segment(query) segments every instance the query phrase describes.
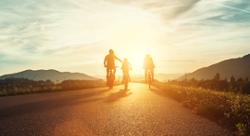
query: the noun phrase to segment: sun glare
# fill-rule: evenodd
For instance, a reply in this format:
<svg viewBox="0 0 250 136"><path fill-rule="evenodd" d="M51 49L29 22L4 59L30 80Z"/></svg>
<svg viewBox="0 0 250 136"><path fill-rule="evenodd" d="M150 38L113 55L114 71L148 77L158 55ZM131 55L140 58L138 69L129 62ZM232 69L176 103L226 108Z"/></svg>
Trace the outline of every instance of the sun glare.
<svg viewBox="0 0 250 136"><path fill-rule="evenodd" d="M133 69L134 70L130 72L134 73L137 73L141 71L142 70L144 57L145 56L144 53L143 53L139 51L135 51L131 52L131 54L128 54L128 60L130 63Z"/></svg>
<svg viewBox="0 0 250 136"><path fill-rule="evenodd" d="M143 16L134 15L131 15L116 21L109 30L110 30L108 35L107 36L107 40L110 48L111 48L115 51L115 55L121 59L127 58L131 65L133 69L133 70L129 72L133 74L143 73L143 64L144 58L146 54L155 54L156 50L155 48L157 45L158 40L157 38L159 33L156 29L152 23L150 19Z"/></svg>
<svg viewBox="0 0 250 136"><path fill-rule="evenodd" d="M119 57L121 57L120 59L124 60L124 58L127 58L132 67L133 70L129 72L133 74L143 73L143 64L144 58L146 54L150 54L152 51L152 49L150 53L149 46L145 46L135 45L134 46L126 47L128 48L123 48L122 52L119 51L117 56L122 55Z"/></svg>

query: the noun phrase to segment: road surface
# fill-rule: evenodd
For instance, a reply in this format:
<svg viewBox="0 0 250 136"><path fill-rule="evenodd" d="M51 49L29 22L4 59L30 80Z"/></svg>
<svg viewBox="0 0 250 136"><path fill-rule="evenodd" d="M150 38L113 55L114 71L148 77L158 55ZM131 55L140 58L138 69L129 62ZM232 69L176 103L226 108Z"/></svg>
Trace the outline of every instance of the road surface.
<svg viewBox="0 0 250 136"><path fill-rule="evenodd" d="M110 90L106 88L86 89L80 90L59 92L13 96L4 97L0 97L0 135L17 136L33 136L37 135L42 136L91 136L95 135L100 136L132 135L145 136L168 136L175 135L186 136L190 135L197 136L218 136L229 135L229 132L219 126L215 123L205 118L199 116L192 113L190 109L183 107L177 102L165 96L163 92L155 88L149 89L146 84L130 83L128 91L124 91L122 86L117 86Z"/></svg>

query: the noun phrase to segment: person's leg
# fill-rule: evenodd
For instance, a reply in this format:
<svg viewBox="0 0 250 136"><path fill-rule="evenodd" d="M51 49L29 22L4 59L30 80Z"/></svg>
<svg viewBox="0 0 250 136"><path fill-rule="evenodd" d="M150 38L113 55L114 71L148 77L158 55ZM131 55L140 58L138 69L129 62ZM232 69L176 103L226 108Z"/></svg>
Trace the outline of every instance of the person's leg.
<svg viewBox="0 0 250 136"><path fill-rule="evenodd" d="M151 71L152 77L153 82L154 80L154 69L152 67Z"/></svg>
<svg viewBox="0 0 250 136"><path fill-rule="evenodd" d="M116 68L114 68L113 71L113 78L115 81L115 78Z"/></svg>
<svg viewBox="0 0 250 136"><path fill-rule="evenodd" d="M109 69L107 67L106 71L107 69L106 74L106 79L108 79Z"/></svg>
<svg viewBox="0 0 250 136"><path fill-rule="evenodd" d="M124 75L125 73L127 77L130 82L129 70L125 70L124 73Z"/></svg>
<svg viewBox="0 0 250 136"><path fill-rule="evenodd" d="M106 75L106 80L108 85L108 78L109 72L109 68L105 69L107 70L106 74L107 73Z"/></svg>
<svg viewBox="0 0 250 136"><path fill-rule="evenodd" d="M145 82L147 82L147 69L145 69Z"/></svg>
<svg viewBox="0 0 250 136"><path fill-rule="evenodd" d="M124 78L126 73L125 72L123 69L123 75L122 84L124 82Z"/></svg>
<svg viewBox="0 0 250 136"><path fill-rule="evenodd" d="M127 72L129 82L130 81L131 81L129 73L129 69Z"/></svg>

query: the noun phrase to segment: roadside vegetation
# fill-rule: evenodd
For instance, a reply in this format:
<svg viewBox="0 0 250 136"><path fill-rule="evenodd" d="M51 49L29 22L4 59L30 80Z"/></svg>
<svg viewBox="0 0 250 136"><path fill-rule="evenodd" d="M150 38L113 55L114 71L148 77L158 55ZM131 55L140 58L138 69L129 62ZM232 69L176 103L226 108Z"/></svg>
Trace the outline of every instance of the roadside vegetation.
<svg viewBox="0 0 250 136"><path fill-rule="evenodd" d="M8 79L0 80L0 96L5 96L16 95L25 94L40 93L49 92L64 91L75 90L91 88L106 87L106 82L102 80L66 80L60 83L53 83L53 82L49 80L43 81L37 81L31 80L24 78L6 78ZM120 85L120 83L119 82L115 82L114 85Z"/></svg>
<svg viewBox="0 0 250 136"><path fill-rule="evenodd" d="M220 80L219 74L216 74L214 79L208 80L201 80L199 81L194 79L188 80L184 80L180 81L174 80L163 83L159 82L154 82L153 85L162 90L169 96L174 99L182 103L182 105L191 109L196 114L204 116L213 120L218 120L223 126L234 129L236 135L250 135L250 88L248 79L244 80L239 78L236 82L234 77L232 77L230 83L225 80Z"/></svg>

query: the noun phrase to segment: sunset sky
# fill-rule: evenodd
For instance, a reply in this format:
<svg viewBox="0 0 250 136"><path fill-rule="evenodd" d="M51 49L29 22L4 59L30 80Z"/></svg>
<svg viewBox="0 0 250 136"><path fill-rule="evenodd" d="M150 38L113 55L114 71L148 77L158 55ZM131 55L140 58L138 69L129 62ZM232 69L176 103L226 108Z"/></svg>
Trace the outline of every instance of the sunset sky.
<svg viewBox="0 0 250 136"><path fill-rule="evenodd" d="M78 72L85 73L91 75L105 75L105 69L103 66L104 57L108 54L109 49L115 50L115 55L121 59L127 58L133 67L132 74L143 74L142 64L146 53L151 55L156 66L155 73L177 73L192 72L199 68L213 64L226 59L241 57L250 53L250 0L55 0L2 0L0 3L0 75L18 72L28 69L38 70L39 69L55 69L59 71ZM121 63L117 61L116 65L121 67ZM122 70L117 70L119 75Z"/></svg>

